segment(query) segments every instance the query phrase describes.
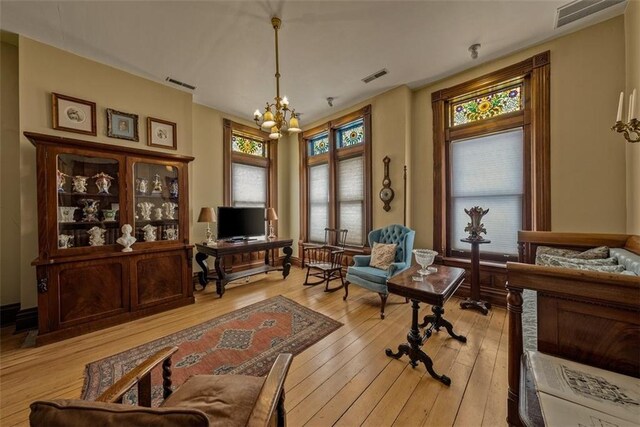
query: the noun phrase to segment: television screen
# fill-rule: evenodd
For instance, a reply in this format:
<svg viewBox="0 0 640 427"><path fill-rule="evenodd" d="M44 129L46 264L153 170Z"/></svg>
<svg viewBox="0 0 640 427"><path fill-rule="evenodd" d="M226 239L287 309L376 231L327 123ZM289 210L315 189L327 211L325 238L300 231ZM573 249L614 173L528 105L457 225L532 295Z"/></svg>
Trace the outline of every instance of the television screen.
<svg viewBox="0 0 640 427"><path fill-rule="evenodd" d="M265 208L227 207L220 206L217 213L218 229L218 239L225 239L239 237L260 236L265 235Z"/></svg>

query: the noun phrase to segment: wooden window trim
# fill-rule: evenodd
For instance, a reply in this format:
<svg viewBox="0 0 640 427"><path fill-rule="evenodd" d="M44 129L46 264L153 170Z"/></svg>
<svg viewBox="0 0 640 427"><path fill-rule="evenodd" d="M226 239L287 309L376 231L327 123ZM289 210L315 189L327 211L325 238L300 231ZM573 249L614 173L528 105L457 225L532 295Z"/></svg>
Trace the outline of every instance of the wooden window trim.
<svg viewBox="0 0 640 427"><path fill-rule="evenodd" d="M525 230L547 231L551 229L550 182L550 52L546 51L513 65L457 85L437 91L432 94L434 157L434 227L433 248L446 258L453 258L449 245L450 229L448 223L450 178L449 159L449 140L466 138L483 133L496 132L522 125L524 133L524 156L530 160L524 164L525 181L530 183L525 186L524 198L525 200L524 211L531 213L523 218L523 226ZM523 79L524 111L506 114L491 120L451 127L449 119L449 104L466 94L483 92L512 80Z"/></svg>
<svg viewBox="0 0 640 427"><path fill-rule="evenodd" d="M223 175L224 201L225 206L231 206L233 202L232 197L232 181L231 166L233 162L267 168L268 177L267 194L267 207L272 207L278 212L277 202L278 198L277 189L277 141L269 139L268 133L255 128L234 122L228 119L223 119L223 136L224 140L223 149L223 165L224 171ZM264 142L267 155L266 157L255 156L247 154L234 152L232 150L232 135L235 133L242 134L258 140ZM274 224L277 234L277 220Z"/></svg>
<svg viewBox="0 0 640 427"><path fill-rule="evenodd" d="M371 104L358 110L303 132L298 136L299 148L300 194L300 244L309 242L309 210L308 206L309 178L309 167L325 163L329 163L329 190L330 194L329 209L329 228L335 228L337 223L338 205L337 200L337 161L347 159L362 154L364 165L364 226L365 236L372 230L372 191L371 187L372 171L372 160L371 155L372 145L371 122ZM364 119L365 141L360 145L335 149L335 130L340 127L360 118ZM328 132L329 148L329 153L314 156L308 156L308 140L324 132ZM363 246L348 246L355 249L367 247L368 243L366 238Z"/></svg>

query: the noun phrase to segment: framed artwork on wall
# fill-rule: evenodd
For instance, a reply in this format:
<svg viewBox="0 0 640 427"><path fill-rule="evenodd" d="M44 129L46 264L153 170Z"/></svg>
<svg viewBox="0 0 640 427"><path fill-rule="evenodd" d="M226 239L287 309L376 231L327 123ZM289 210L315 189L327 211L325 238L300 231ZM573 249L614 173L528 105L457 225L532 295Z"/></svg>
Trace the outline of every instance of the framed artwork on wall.
<svg viewBox="0 0 640 427"><path fill-rule="evenodd" d="M147 119L147 143L149 146L158 147L177 150L177 127L176 123L171 122L155 118L149 117Z"/></svg>
<svg viewBox="0 0 640 427"><path fill-rule="evenodd" d="M107 136L114 138L124 139L134 141L139 141L138 126L138 115L134 114L125 113L111 109L106 109L107 117Z"/></svg>
<svg viewBox="0 0 640 427"><path fill-rule="evenodd" d="M97 103L52 92L52 121L53 129L85 134L95 136L97 135L96 126L96 104Z"/></svg>

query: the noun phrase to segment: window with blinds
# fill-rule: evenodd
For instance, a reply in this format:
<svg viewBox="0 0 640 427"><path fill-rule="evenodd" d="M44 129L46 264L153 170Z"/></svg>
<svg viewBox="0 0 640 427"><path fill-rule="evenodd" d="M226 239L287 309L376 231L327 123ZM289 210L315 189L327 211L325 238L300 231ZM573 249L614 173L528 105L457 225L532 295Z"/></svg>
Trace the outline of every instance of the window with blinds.
<svg viewBox="0 0 640 427"><path fill-rule="evenodd" d="M325 237L324 228L348 230L346 244L350 246L364 246L367 242L367 235L371 228L371 204L368 198L371 193L371 142L370 130L371 126L370 105L360 110L322 125L304 134L302 139L303 155L302 160L306 173L303 179L307 181L301 187L306 205L307 215L301 218L301 233L306 241L315 242L323 242Z"/></svg>
<svg viewBox="0 0 640 427"><path fill-rule="evenodd" d="M459 240L468 236L464 229L469 221L469 216L463 211L477 205L490 210L482 219L487 231L486 238L492 240L490 244L483 245L482 252L507 255L517 255L517 231L523 228L524 171L523 128L518 128L504 132L451 142L450 149L451 180L450 195L451 208L449 213L450 223L450 246L453 251L469 251L469 245Z"/></svg>
<svg viewBox="0 0 640 427"><path fill-rule="evenodd" d="M268 179L267 168L239 163L232 163L232 184L233 182L232 194L233 206L240 207L267 207L267 199L268 189L267 185Z"/></svg>

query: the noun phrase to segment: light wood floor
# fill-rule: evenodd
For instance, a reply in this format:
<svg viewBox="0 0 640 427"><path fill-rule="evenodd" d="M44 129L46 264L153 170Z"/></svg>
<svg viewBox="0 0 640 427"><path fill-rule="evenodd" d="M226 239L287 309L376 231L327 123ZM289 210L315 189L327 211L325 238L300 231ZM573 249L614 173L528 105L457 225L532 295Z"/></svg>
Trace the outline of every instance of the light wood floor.
<svg viewBox="0 0 640 427"><path fill-rule="evenodd" d="M453 383L447 387L431 378L422 365L414 369L404 359L394 360L384 355L384 349L404 342L410 322L410 306L400 297L391 295L387 304L386 320L379 320L379 295L352 285L347 303L342 300L343 290L328 294L320 287L303 287L303 271L295 267L286 281L278 274L256 277L251 283L228 287L224 298L218 299L211 285L203 292L196 292L196 304L93 333L37 348L20 348L26 334L12 335L11 327L2 329L0 361L0 426L27 425L30 402L39 399L78 398L81 392L84 366L88 363L177 331L258 301L280 294L342 322L345 325L295 357L286 382L288 426L451 426L505 426L507 387L507 323L505 309L494 308L487 317L473 311L463 311L458 308L458 299L452 298L447 304L445 317L453 323L455 332L468 336L466 345L450 338L445 332L435 333L423 348L433 358L436 371L448 375ZM424 314L430 313L429 306L425 306Z"/></svg>

